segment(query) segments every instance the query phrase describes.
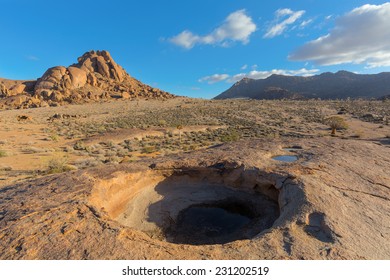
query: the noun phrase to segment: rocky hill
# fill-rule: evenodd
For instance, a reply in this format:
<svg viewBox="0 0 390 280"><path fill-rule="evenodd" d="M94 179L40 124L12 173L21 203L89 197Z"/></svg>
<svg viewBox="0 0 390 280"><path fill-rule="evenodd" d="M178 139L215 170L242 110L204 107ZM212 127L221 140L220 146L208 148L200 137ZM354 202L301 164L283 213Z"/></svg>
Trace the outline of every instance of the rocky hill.
<svg viewBox="0 0 390 280"><path fill-rule="evenodd" d="M310 98L333 99L360 98L380 98L386 95L390 94L390 72L368 75L355 74L347 71L340 71L336 73L324 73L319 75L308 77L273 75L265 79L259 79L257 80L245 78L235 84L229 89L214 98L215 99L241 98L264 99L305 99Z"/></svg>
<svg viewBox="0 0 390 280"><path fill-rule="evenodd" d="M78 63L72 65L68 67L58 66L49 69L36 81L16 81L0 79L0 108L27 108L57 106L67 104L73 104L84 103L103 100L116 99L141 98L152 98L163 99L175 97L173 95L161 90L149 86L144 84L130 76L124 69L113 60L109 52L104 51L90 51L78 58Z"/></svg>

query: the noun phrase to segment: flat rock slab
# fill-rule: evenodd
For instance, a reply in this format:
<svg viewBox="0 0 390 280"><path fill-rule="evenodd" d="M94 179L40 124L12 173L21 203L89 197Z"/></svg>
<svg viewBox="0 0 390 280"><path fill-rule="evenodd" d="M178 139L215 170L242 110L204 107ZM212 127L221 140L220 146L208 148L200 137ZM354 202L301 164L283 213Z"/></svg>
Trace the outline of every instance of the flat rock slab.
<svg viewBox="0 0 390 280"><path fill-rule="evenodd" d="M332 138L266 141L262 140L242 141L204 150L156 159L151 159L134 163L106 166L44 177L0 189L0 259L7 259L390 259L390 153L389 146L363 141ZM198 169L203 171L202 179L222 181L232 187L248 188L248 192L260 188L264 193L270 185L270 198L278 191L277 199L281 213L271 228L260 232L254 238L222 244L197 246L171 243L147 230L159 221L147 220L148 202L153 203L165 197L164 193L152 193L153 187L146 190L145 186L157 186L177 172L185 172L191 183ZM299 146L303 148L289 153L299 156L297 161L289 163L272 160L274 156L286 154L285 147ZM131 209L138 210L139 215L132 220L123 216ZM173 212L177 213L180 209L170 206ZM144 198L135 204L134 198ZM264 178L261 182L255 184L259 178ZM142 215L148 223L143 223Z"/></svg>

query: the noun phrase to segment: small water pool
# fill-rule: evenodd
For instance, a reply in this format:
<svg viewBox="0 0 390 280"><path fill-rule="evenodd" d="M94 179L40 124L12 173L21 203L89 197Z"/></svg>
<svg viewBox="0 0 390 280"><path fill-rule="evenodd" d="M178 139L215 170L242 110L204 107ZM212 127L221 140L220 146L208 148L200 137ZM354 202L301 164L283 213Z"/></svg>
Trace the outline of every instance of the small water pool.
<svg viewBox="0 0 390 280"><path fill-rule="evenodd" d="M287 162L294 162L298 160L298 157L294 155L282 155L273 157L271 158L278 161Z"/></svg>

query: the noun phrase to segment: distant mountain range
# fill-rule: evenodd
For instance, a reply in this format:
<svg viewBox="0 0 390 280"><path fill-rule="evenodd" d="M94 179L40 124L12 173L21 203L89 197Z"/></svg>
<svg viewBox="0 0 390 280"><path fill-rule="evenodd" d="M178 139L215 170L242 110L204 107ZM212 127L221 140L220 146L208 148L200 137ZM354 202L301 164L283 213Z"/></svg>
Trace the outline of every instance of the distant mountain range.
<svg viewBox="0 0 390 280"><path fill-rule="evenodd" d="M382 98L390 94L390 72L385 72L377 74L357 74L346 71L340 71L336 73L328 72L313 76L307 77L294 76L272 75L265 79L253 79L245 78L236 83L229 89L214 98L215 99L243 98L260 99L307 99L312 98L331 99L362 98L369 99L373 98L378 99Z"/></svg>

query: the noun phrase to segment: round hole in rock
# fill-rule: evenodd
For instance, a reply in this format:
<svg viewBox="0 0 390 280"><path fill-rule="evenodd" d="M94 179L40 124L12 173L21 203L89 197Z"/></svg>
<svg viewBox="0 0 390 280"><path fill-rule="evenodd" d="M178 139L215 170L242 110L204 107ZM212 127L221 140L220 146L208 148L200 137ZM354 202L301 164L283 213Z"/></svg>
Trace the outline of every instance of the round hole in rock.
<svg viewBox="0 0 390 280"><path fill-rule="evenodd" d="M279 213L277 203L264 197L259 197L259 195L254 195L258 201L259 205L253 205L251 200L248 201L231 197L224 200L201 204L192 205L189 207L180 211L176 221L166 231L166 237L168 241L175 243L180 243L196 245L211 244L222 244L237 240L250 239L262 231L271 227L273 223L277 218Z"/></svg>
<svg viewBox="0 0 390 280"><path fill-rule="evenodd" d="M301 150L304 149L300 146L293 145L295 146L287 147L283 148L283 150L294 153L295 152L303 151Z"/></svg>
<svg viewBox="0 0 390 280"><path fill-rule="evenodd" d="M279 216L279 206L278 202L279 192L275 187L275 182L281 178L254 169L249 171L242 168L231 169L219 168L200 168L192 170L150 171L128 174L121 174L110 180L100 182L96 187L91 199L92 204L104 209L109 216L123 225L143 232L153 238L172 243L197 245L208 244L222 244L238 240L251 239L272 226Z"/></svg>

